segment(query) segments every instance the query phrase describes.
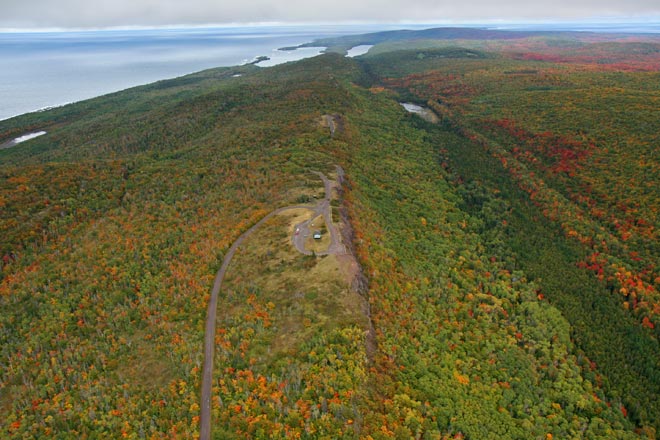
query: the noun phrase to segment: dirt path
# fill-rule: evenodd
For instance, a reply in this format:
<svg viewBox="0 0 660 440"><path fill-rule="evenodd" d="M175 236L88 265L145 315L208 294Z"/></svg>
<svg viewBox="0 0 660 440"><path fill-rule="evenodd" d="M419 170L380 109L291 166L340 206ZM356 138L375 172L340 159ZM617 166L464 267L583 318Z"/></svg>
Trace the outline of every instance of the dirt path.
<svg viewBox="0 0 660 440"><path fill-rule="evenodd" d="M315 172L323 181L325 189L325 198L314 207L306 205L297 205L280 208L268 214L237 238L224 257L221 267L216 275L209 302L205 326L204 349L204 357L201 390L200 423L200 440L211 440L211 400L214 352L215 346L215 332L218 298L224 277L231 261L240 245L257 229L272 217L289 210L300 209L308 209L314 212L313 218L319 215L323 215L331 237L331 242L327 251L316 255L344 254L346 252L336 228L332 220L330 203L332 184L325 175L319 172ZM311 219L296 226L293 237L292 242L298 251L310 256L313 252L305 250L303 228L309 233L309 225Z"/></svg>
<svg viewBox="0 0 660 440"><path fill-rule="evenodd" d="M334 117L331 115L325 115L321 118L323 118L323 123L329 127L331 137L335 137L334 136L336 130L336 126Z"/></svg>

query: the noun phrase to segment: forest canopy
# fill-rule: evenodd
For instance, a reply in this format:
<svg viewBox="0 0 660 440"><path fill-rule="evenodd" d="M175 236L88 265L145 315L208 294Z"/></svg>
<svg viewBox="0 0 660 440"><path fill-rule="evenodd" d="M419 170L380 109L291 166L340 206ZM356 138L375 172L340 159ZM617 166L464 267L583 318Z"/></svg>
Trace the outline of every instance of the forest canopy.
<svg viewBox="0 0 660 440"><path fill-rule="evenodd" d="M221 294L216 323L212 410L214 438L513 439L541 438L654 439L660 431L660 217L659 153L660 39L596 34L508 35L430 33L379 39L367 55L353 59L334 53L270 68L243 66L210 70L0 122L0 143L40 129L48 134L0 151L0 415L2 438L198 438L205 316L214 277L234 240L278 207L308 204L323 197L323 185L311 171L326 173L342 184L331 202L334 221L344 222L344 241L362 269L349 271L334 255L301 255L291 247L291 218L277 215L240 248ZM401 107L402 101L422 106L435 113L439 122L431 124ZM366 39L340 40L347 48Z"/></svg>

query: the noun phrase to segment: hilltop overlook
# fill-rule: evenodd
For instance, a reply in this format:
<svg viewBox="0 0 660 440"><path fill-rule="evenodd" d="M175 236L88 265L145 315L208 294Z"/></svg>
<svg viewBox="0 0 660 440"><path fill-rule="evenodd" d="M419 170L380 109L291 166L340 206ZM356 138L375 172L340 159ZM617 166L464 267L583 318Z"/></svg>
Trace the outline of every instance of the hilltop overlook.
<svg viewBox="0 0 660 440"><path fill-rule="evenodd" d="M523 33L452 29L356 36L325 41L331 53L269 68L252 65L212 69L0 122L0 306L0 438L199 438L201 421L210 420L210 438L485 439L655 439L660 429L660 218L659 154L660 38L648 36L560 33ZM339 53L360 44L374 45L367 54L351 59ZM208 415L202 415L204 374L209 374Z"/></svg>

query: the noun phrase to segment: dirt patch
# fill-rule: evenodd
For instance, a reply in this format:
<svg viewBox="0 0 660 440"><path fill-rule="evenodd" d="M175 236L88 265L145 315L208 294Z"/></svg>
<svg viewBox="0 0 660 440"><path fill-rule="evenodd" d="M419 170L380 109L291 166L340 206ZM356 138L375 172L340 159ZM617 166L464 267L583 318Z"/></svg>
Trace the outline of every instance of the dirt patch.
<svg viewBox="0 0 660 440"><path fill-rule="evenodd" d="M335 137L335 135L344 132L344 124L342 116L338 114L331 115L322 115L320 123L321 126L329 128L331 137Z"/></svg>
<svg viewBox="0 0 660 440"><path fill-rule="evenodd" d="M340 204L338 211L340 219L339 226L339 231L341 238L346 250L346 254L341 256L340 261L342 272L346 278L346 282L351 286L351 290L358 294L362 297L362 310L368 321L368 328L366 340L366 350L369 361L372 361L374 356L377 351L377 343L374 326L371 318L370 305L368 295L369 290L368 279L364 274L360 265L355 257L356 254L354 245L355 237L347 206L343 202L343 198L344 188L350 184L346 181L344 172L341 167L337 167L337 180L338 184L336 187Z"/></svg>
<svg viewBox="0 0 660 440"><path fill-rule="evenodd" d="M361 270L359 265L353 255L347 254L337 256L338 263L345 282L347 285L351 286L351 289L357 291L353 285L355 280L360 274Z"/></svg>

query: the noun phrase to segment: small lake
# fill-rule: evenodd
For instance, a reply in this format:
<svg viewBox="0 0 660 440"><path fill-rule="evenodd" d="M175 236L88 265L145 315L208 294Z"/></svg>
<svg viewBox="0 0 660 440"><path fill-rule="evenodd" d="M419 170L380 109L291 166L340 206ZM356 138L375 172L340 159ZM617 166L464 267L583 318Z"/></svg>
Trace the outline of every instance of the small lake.
<svg viewBox="0 0 660 440"><path fill-rule="evenodd" d="M257 66L264 67L268 67L280 64L305 58L313 57L322 54L325 47L306 47L302 48L298 48L294 50L286 50L274 49L269 53L265 53L264 55L269 57L269 60L265 60L257 63Z"/></svg>
<svg viewBox="0 0 660 440"><path fill-rule="evenodd" d="M37 131L39 132L28 133L24 135L18 137L12 140L0 145L0 149L5 148L9 148L14 146L18 144L35 138L46 134L46 131Z"/></svg>
<svg viewBox="0 0 660 440"><path fill-rule="evenodd" d="M413 113L418 115L429 122L433 123L437 123L439 120L436 114L431 110L427 108L411 103L400 103L404 108L404 109L410 113Z"/></svg>
<svg viewBox="0 0 660 440"><path fill-rule="evenodd" d="M347 55L349 57L354 57L366 54L373 45L360 45L352 48L348 50Z"/></svg>

